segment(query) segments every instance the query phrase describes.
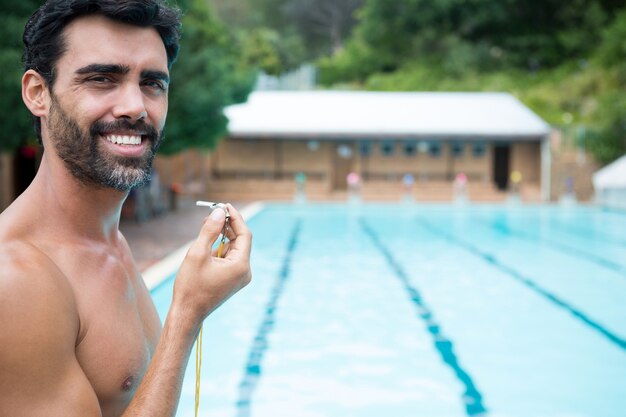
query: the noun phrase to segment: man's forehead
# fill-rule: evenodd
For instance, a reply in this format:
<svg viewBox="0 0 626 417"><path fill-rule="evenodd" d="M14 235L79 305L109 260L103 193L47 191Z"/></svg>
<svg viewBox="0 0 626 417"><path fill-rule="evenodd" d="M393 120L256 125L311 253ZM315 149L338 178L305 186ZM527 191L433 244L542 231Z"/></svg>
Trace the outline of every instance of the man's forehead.
<svg viewBox="0 0 626 417"><path fill-rule="evenodd" d="M60 60L66 57L75 67L95 61L118 62L132 67L138 65L146 65L167 71L167 56L164 44L156 29L152 27L140 27L116 21L101 15L90 15L77 18L68 24L64 30L63 34L65 46L65 51Z"/></svg>

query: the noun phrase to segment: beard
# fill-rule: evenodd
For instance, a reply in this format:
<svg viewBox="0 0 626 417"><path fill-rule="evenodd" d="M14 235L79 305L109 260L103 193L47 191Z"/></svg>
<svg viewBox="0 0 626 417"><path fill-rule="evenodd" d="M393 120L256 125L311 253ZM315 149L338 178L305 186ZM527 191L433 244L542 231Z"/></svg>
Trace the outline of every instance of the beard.
<svg viewBox="0 0 626 417"><path fill-rule="evenodd" d="M111 122L96 121L90 127L88 132L82 131L76 120L67 115L53 95L51 103L48 129L51 141L58 155L64 162L66 167L75 178L84 184L110 188L125 192L144 184L150 179L151 167L163 137L163 131L157 132L155 128L141 120L135 123L122 119ZM142 141L148 140L150 145L148 151L140 157L125 157L111 154L102 148L100 134L117 131L142 133Z"/></svg>

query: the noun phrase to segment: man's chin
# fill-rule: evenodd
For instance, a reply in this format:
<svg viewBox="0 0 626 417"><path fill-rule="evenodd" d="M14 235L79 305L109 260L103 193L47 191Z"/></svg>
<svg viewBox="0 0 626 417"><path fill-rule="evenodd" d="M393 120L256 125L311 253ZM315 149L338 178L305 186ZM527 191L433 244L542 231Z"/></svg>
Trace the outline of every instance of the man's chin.
<svg viewBox="0 0 626 417"><path fill-rule="evenodd" d="M88 170L84 169L77 170L71 169L76 179L88 186L95 186L102 189L111 189L123 192L127 192L148 182L151 176L151 161L144 158L124 158L120 159L104 158L100 157L93 161Z"/></svg>
<svg viewBox="0 0 626 417"><path fill-rule="evenodd" d="M112 171L106 180L105 185L118 191L129 191L134 188L144 185L150 180L150 169L138 168L118 167L113 171Z"/></svg>

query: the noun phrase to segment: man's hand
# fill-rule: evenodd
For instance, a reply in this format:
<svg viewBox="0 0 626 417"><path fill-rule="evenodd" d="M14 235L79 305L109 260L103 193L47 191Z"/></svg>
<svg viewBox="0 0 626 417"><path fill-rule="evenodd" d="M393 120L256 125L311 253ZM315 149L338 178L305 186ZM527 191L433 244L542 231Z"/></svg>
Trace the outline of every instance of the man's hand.
<svg viewBox="0 0 626 417"><path fill-rule="evenodd" d="M225 221L225 211L216 208L205 220L198 237L189 250L178 273L174 287L174 295L172 304L189 314L188 321L194 328L198 327L204 318L251 281L250 261L251 241L252 237L240 213L229 204L228 209L230 215L228 237L230 241L223 252L224 258L217 258L217 251L212 251L212 246L217 240L223 228Z"/></svg>
<svg viewBox="0 0 626 417"><path fill-rule="evenodd" d="M218 238L224 226L225 214L223 210L216 210L205 220L198 237L188 252L176 279L172 304L168 312L162 334L149 367L138 390L123 417L170 416L174 414L179 397L185 370L192 348L203 319L236 292L251 281L250 265L251 235L238 211L228 204L230 220L228 237L230 241L226 248L224 258L218 258L216 251L212 252L212 246Z"/></svg>

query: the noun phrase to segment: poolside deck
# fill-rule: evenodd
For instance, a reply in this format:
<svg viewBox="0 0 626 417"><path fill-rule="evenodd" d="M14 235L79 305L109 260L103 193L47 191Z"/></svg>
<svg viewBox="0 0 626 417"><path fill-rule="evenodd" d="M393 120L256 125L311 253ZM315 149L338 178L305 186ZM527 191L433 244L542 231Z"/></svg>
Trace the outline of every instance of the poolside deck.
<svg viewBox="0 0 626 417"><path fill-rule="evenodd" d="M120 229L127 240L139 269L143 271L193 239L197 236L203 219L207 215L206 211L200 210L195 206L193 198L181 198L176 210L167 212L157 217L150 218L143 222L137 222L133 219L121 219Z"/></svg>
<svg viewBox="0 0 626 417"><path fill-rule="evenodd" d="M295 181L290 179L222 179L209 182L202 187L191 186L188 193L199 197L210 196L214 199L226 201L256 201L260 200L287 201L293 200L296 187ZM399 178L390 180L375 180L365 181L361 188L362 200L370 202L377 202L402 201L405 194L401 181ZM412 190L412 196L415 201L428 202L449 202L454 200L454 187L452 181L436 180L416 182ZM335 188L326 180L308 180L304 186L308 201L346 201L348 191ZM471 201L480 202L502 202L506 200L508 193L498 190L492 182L470 181L467 188L468 197ZM528 183L522 186L522 199L526 202L539 202L541 199L540 184Z"/></svg>

